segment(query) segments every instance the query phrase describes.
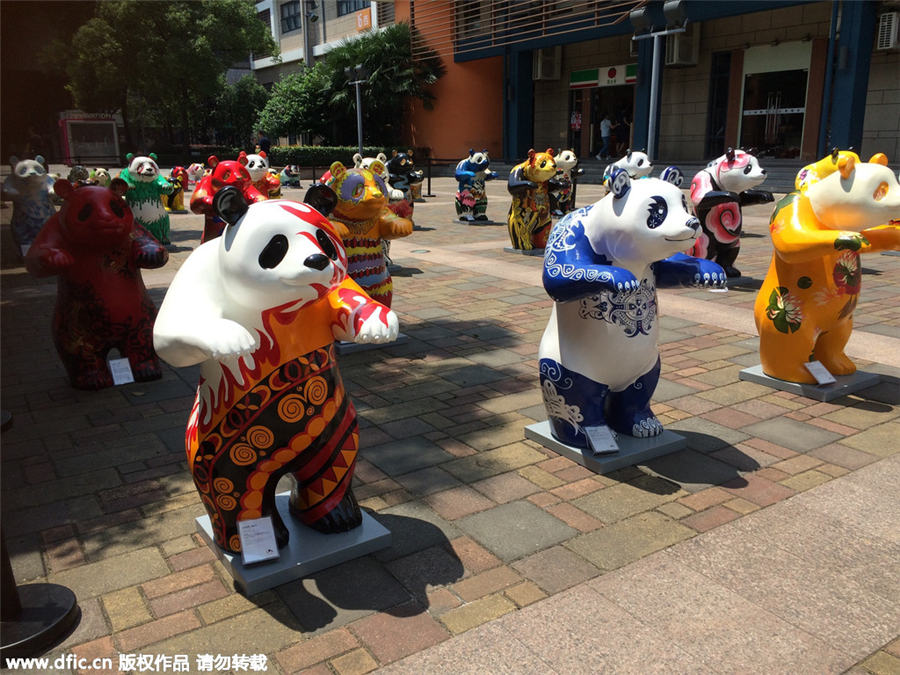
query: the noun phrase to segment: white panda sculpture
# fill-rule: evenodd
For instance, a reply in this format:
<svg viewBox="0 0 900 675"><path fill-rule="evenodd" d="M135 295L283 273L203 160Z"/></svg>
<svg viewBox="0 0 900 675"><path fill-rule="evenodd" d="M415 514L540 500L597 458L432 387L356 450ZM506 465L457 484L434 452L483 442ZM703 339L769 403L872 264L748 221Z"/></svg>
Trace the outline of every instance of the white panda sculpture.
<svg viewBox="0 0 900 675"><path fill-rule="evenodd" d="M382 152L373 157L364 157L359 153L353 154L354 168L360 168L369 169L372 163L377 160L386 165L388 160L387 156ZM403 190L397 189L388 184L388 199L390 202L403 200L405 197Z"/></svg>
<svg viewBox="0 0 900 675"><path fill-rule="evenodd" d="M290 200L269 200L247 205L240 191L228 185L215 194L212 207L228 225L222 235L197 247L175 275L156 319L153 338L157 354L176 368L199 364L201 377L185 435L188 465L210 519L216 544L232 554L241 551L237 522L271 515L279 547L286 544L290 536L275 507L275 488L280 477L289 473L295 480L289 504L293 517L324 533L348 531L363 519L351 487L359 441L356 413L342 383L335 356L335 340L382 343L394 340L399 332L396 314L371 298L347 274L347 255L333 224L315 208ZM313 186L305 200L326 213L337 200L328 186Z"/></svg>
<svg viewBox="0 0 900 675"><path fill-rule="evenodd" d="M553 436L564 444L590 449L586 428L605 425L620 433L638 437L658 436L663 429L649 407L660 373L658 342L657 287L690 286L722 287L727 282L723 269L715 263L678 253L688 248L700 230L700 221L689 212L685 197L674 184L655 178L632 181L624 169L614 168L610 181L611 193L598 202L569 213L553 227L545 252L542 284L555 302L539 348L541 386Z"/></svg>
<svg viewBox="0 0 900 675"><path fill-rule="evenodd" d="M606 184L614 169L616 168L625 170L628 176L633 179L649 176L653 169L653 165L648 155L644 152L628 149L625 156L616 161L605 168L603 179Z"/></svg>
<svg viewBox="0 0 900 675"><path fill-rule="evenodd" d="M251 178L251 181L255 184L262 180L268 172L270 167L266 154L262 152L258 154L246 154L247 161L246 166Z"/></svg>

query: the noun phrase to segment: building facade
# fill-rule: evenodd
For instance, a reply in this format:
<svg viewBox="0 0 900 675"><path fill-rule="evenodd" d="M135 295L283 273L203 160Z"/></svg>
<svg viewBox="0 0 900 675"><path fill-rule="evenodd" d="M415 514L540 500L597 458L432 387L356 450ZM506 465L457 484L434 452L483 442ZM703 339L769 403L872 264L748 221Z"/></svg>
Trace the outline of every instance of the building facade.
<svg viewBox="0 0 900 675"><path fill-rule="evenodd" d="M522 156L529 147L572 147L583 157L598 151L600 122L608 114L629 147L647 147L653 94L659 102L655 120L657 156L675 160L700 160L720 154L728 146L752 147L764 156L810 160L834 146L858 148L864 156L885 151L892 160L900 156L900 48L897 31L900 2L861 0L772 0L699 2L692 0L680 2L681 18L674 27L660 0L637 0L529 2L412 0L408 20L420 33L418 40L435 48L458 67L468 63L469 85L467 94L439 104L433 112L415 110L412 119L420 143L434 146L424 136L467 138L474 102L489 101L500 109L480 106L477 113L492 122L478 132L502 141L500 151L511 160ZM659 76L653 81L654 38L636 39L629 12L643 9L654 31L685 28L662 37L656 55ZM502 79L470 77L473 72L497 73L502 63Z"/></svg>

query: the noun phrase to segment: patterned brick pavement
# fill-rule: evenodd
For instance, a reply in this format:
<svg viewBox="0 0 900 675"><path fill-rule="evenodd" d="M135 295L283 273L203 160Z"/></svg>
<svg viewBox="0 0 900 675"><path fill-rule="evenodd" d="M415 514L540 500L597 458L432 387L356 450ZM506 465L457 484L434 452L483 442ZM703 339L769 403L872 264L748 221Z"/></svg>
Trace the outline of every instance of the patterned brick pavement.
<svg viewBox="0 0 900 675"><path fill-rule="evenodd" d="M436 179L433 198L416 206L417 232L393 244L395 306L408 343L341 357L343 377L360 414L362 451L355 486L361 502L394 533L393 547L247 599L235 593L226 571L194 533L194 518L203 512L184 459L183 430L197 378L197 369L166 370L162 380L90 393L69 389L48 332L56 288L52 280L32 280L14 258L6 231L11 209L3 208L2 321L2 407L14 414L14 426L2 436L2 505L4 529L18 582L47 579L74 589L84 612L80 626L50 655L117 656L123 653L182 654L267 654L269 672L363 673L398 661L471 630L488 631L501 616L512 622L525 606L540 608L544 599L602 592L604 580L691 539L728 529L796 496L885 460L900 450L900 258L877 255L864 258L864 279L850 351L861 368L885 374L881 385L827 404L737 380L738 370L758 362L751 307L770 254L766 207L749 208L739 265L746 276L726 293L691 290L661 292L662 374L654 408L664 425L688 437L688 450L601 477L523 437L523 427L545 417L537 384L537 347L551 304L540 285L540 259L506 253L505 225L466 226L453 219L452 180ZM174 252L167 267L143 275L158 303L178 266L198 242L203 218L173 215ZM855 672L897 672L900 658L896 630L889 640L862 642L834 657ZM507 204L503 180L489 183L489 216L503 223ZM579 204L600 197L602 188L579 186ZM499 649L496 673L512 668ZM647 651L662 647L648 637Z"/></svg>

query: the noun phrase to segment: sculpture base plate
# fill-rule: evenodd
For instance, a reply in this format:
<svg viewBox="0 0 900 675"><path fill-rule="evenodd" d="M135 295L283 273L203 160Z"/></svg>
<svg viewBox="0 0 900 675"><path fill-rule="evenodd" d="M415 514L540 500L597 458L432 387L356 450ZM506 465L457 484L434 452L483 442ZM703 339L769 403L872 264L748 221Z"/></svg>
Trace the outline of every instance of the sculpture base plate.
<svg viewBox="0 0 900 675"><path fill-rule="evenodd" d="M0 633L2 633L2 647L0 647L0 659L41 655L58 643L77 626L81 618L81 612L74 594L68 587L50 583L36 583L17 586L17 590L21 606L21 612L13 620L5 620L0 623ZM5 660L0 665L6 667Z"/></svg>
<svg viewBox="0 0 900 675"><path fill-rule="evenodd" d="M517 249L510 247L503 247L505 252L513 253L517 253L522 255L531 256L544 256L544 248L536 248L527 250L523 249Z"/></svg>
<svg viewBox="0 0 900 675"><path fill-rule="evenodd" d="M280 555L278 559L247 566L243 565L240 555L225 552L215 544L209 516L205 515L195 519L196 529L231 574L239 591L248 597L270 588L308 576L319 571L390 546L392 533L364 511L361 525L346 533L323 534L300 523L289 512L289 492L284 492L276 495L276 506L290 534L288 545L279 549Z"/></svg>
<svg viewBox="0 0 900 675"><path fill-rule="evenodd" d="M882 252L882 255L891 256L900 256L900 251L890 250L892 251L888 251Z"/></svg>
<svg viewBox="0 0 900 675"><path fill-rule="evenodd" d="M881 379L880 374L858 371L850 375L840 376L835 376L836 382L825 385L807 384L791 382L772 377L764 373L761 364L744 369L739 372L739 379L752 382L780 390L804 396L818 401L827 402L851 393L877 385Z"/></svg>
<svg viewBox="0 0 900 675"><path fill-rule="evenodd" d="M595 473L604 474L622 468L635 465L651 459L683 449L687 446L687 439L676 433L665 429L661 435L648 438L640 438L619 434L617 440L620 449L618 453L611 454L595 455L589 450L585 450L562 443L552 436L549 420L525 426L525 437L537 442L574 461Z"/></svg>
<svg viewBox="0 0 900 675"><path fill-rule="evenodd" d="M458 219L454 221L472 226L491 226L506 225L505 222L489 220L470 220Z"/></svg>
<svg viewBox="0 0 900 675"><path fill-rule="evenodd" d="M409 337L403 333L399 333L397 338L394 341L385 343L363 343L347 342L341 341L336 343L338 355L344 356L360 352L366 351L403 344L409 341Z"/></svg>

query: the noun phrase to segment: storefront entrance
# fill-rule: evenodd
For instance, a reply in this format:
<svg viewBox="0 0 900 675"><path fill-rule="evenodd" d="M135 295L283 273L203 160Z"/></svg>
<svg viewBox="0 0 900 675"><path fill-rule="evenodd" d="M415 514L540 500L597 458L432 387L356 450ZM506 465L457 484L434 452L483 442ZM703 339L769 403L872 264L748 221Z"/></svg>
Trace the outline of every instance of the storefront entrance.
<svg viewBox="0 0 900 675"><path fill-rule="evenodd" d="M613 125L612 143L609 151L611 155L624 154L631 141L635 88L633 84L636 80L636 64L595 68L570 73L569 118L568 143L582 159L592 158L601 148L600 123L607 114Z"/></svg>

